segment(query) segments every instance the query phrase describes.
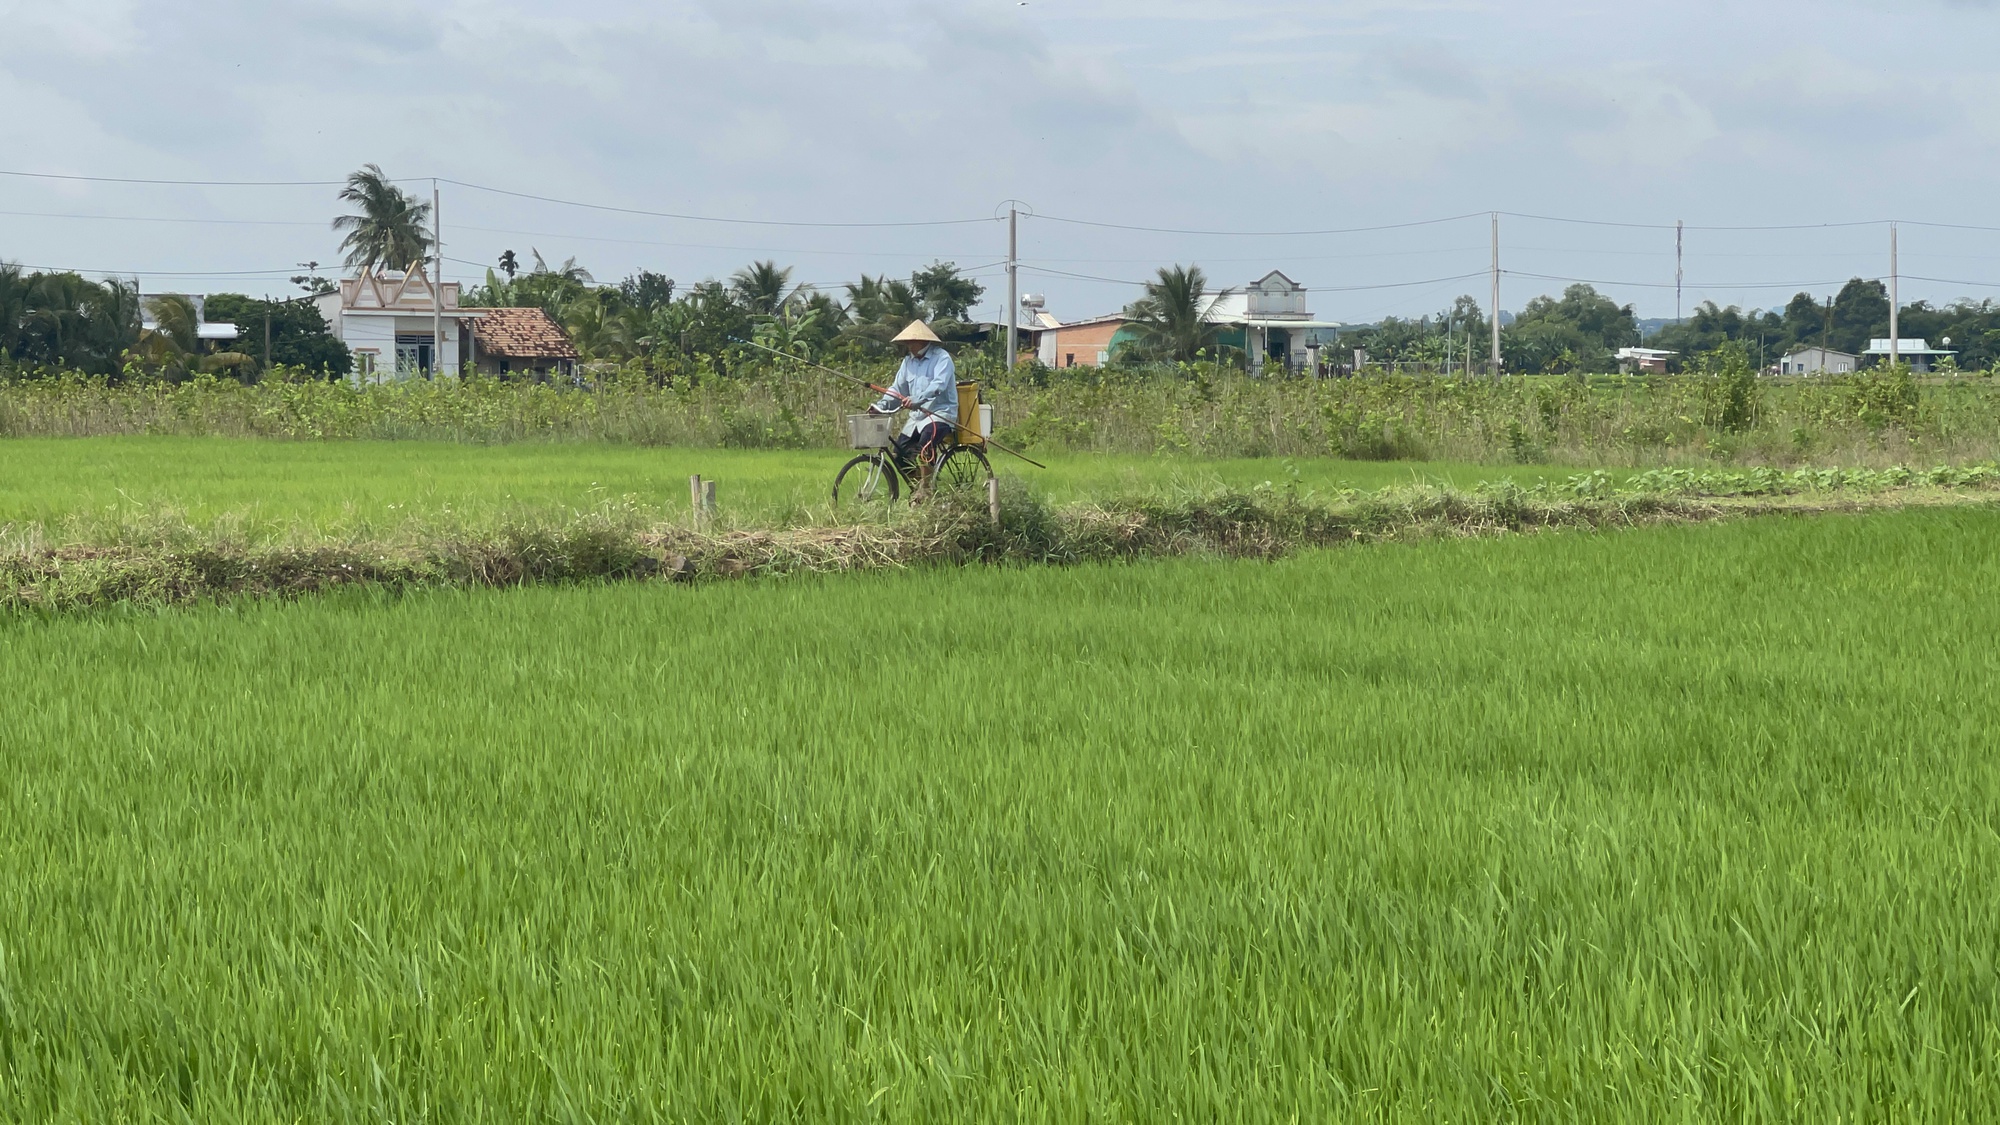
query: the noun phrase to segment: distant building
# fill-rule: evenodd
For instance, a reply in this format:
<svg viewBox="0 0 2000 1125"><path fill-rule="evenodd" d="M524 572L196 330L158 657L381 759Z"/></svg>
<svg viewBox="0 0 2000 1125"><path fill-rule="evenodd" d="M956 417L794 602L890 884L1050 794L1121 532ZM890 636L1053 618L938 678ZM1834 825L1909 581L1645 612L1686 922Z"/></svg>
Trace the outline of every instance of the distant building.
<svg viewBox="0 0 2000 1125"><path fill-rule="evenodd" d="M1856 355L1818 346L1796 348L1782 357L1778 366L1778 373L1782 375L1835 374L1850 373L1856 370L1858 363Z"/></svg>
<svg viewBox="0 0 2000 1125"><path fill-rule="evenodd" d="M1254 283L1218 293L1210 309L1210 318L1221 327L1218 344L1243 350L1253 371L1261 370L1267 361L1275 361L1294 371L1308 367L1321 345L1330 344L1343 322L1316 320L1307 308L1306 288L1275 269Z"/></svg>
<svg viewBox="0 0 2000 1125"><path fill-rule="evenodd" d="M1120 313L1087 320L1041 328L1037 357L1045 365L1058 368L1103 366L1109 362L1116 346L1132 340L1131 319ZM1055 319L1042 312L1038 318Z"/></svg>
<svg viewBox="0 0 2000 1125"><path fill-rule="evenodd" d="M1244 352L1254 372L1270 361L1296 371L1314 364L1320 347L1330 343L1343 322L1316 320L1307 309L1306 289L1279 271L1273 271L1255 283L1209 295L1207 314L1215 327L1218 346ZM1119 346L1133 340L1132 319L1121 313L1065 324L1038 308L1021 323L1022 331L1038 335L1037 358L1050 368L1100 366L1109 362Z"/></svg>
<svg viewBox="0 0 2000 1125"><path fill-rule="evenodd" d="M1936 358L1955 355L1955 351L1929 348L1926 338L1897 338L1895 352L1897 359L1908 364L1913 371L1930 371ZM1871 339L1869 347L1861 353L1863 357L1873 357L1885 360L1891 355L1891 339L1886 338Z"/></svg>
<svg viewBox="0 0 2000 1125"><path fill-rule="evenodd" d="M194 309L196 337L205 344L216 345L239 338L240 330L236 324L228 322L207 322L205 315L205 294L147 294L139 298L142 330L159 331L157 305L162 298L177 298L187 301Z"/></svg>
<svg viewBox="0 0 2000 1125"><path fill-rule="evenodd" d="M467 342L471 370L494 375L566 376L573 374L580 355L565 330L543 308L490 308L478 310L477 318L468 321Z"/></svg>
<svg viewBox="0 0 2000 1125"><path fill-rule="evenodd" d="M421 263L404 272L363 272L359 277L340 280L338 289L315 299L331 333L346 345L353 357L352 377L363 383L458 373L460 362L461 321L479 317L481 310L460 309L460 283L445 282L435 291ZM442 304L443 356L434 356L435 300Z"/></svg>
<svg viewBox="0 0 2000 1125"><path fill-rule="evenodd" d="M1679 355L1677 351L1637 347L1623 347L1616 352L1615 357L1621 373L1664 374L1667 370L1668 362Z"/></svg>

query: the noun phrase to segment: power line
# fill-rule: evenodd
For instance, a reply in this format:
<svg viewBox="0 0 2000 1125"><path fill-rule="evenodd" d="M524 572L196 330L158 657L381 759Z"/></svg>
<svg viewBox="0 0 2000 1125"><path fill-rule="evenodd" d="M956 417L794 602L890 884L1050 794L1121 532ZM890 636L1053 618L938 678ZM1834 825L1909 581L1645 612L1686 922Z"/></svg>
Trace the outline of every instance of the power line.
<svg viewBox="0 0 2000 1125"><path fill-rule="evenodd" d="M1357 292L1440 284L1446 284L1457 281L1486 276L1488 271L1483 270L1463 274L1415 281L1349 286L1323 286L1311 291L1316 292Z"/></svg>
<svg viewBox="0 0 2000 1125"><path fill-rule="evenodd" d="M28 264L17 264L21 269L47 273L93 274L110 277L130 277L243 278L279 277L297 273L299 268L234 271L179 271L157 270L112 270L83 267Z"/></svg>
<svg viewBox="0 0 2000 1125"><path fill-rule="evenodd" d="M474 190L573 207L652 217L731 224L821 228L884 228L965 225L998 222L998 217L921 221L858 222L823 222L747 219L656 211L585 202L516 191L444 177L393 177L390 182L405 183L432 180ZM1023 212L1022 217L1060 223L1130 231L1224 237L1300 237L1353 234L1421 227L1477 218L1492 213L1485 211L1390 224L1311 230L1256 231L1211 230L1126 224ZM0 169L0 176L34 179L159 186L242 187L345 187L348 179L284 180L228 180L106 176ZM1800 230L1878 226L1891 222L1890 218L1836 222L1738 225L1686 225L1685 229L1725 232ZM1536 221L1645 230L1672 230L1677 224L1602 220L1509 211L1500 211L1502 216ZM1895 219L1909 226L2000 232L2000 226ZM43 215L26 212L0 212L9 215L62 218L87 216ZM90 216L110 219L118 216Z"/></svg>
<svg viewBox="0 0 2000 1125"><path fill-rule="evenodd" d="M1980 225L1928 222L1909 220L1898 220L1903 225L1918 226L1931 228L1993 232L2000 232L2000 227Z"/></svg>
<svg viewBox="0 0 2000 1125"><path fill-rule="evenodd" d="M1900 275L1906 279L1924 281L1941 284L1964 285L1985 288L2000 288L2000 283L1955 279L1945 279L1906 274Z"/></svg>
<svg viewBox="0 0 2000 1125"><path fill-rule="evenodd" d="M746 253L881 257L972 257L971 253L942 254L927 252L920 254L886 251L815 250L811 249L758 247L690 243L647 240L486 227L460 224L453 226L455 230L533 237L682 249L709 249Z"/></svg>
<svg viewBox="0 0 2000 1125"><path fill-rule="evenodd" d="M1797 230L1877 226L1885 224L1889 219L1840 222L1758 225L1684 225L1686 230L1730 232ZM1527 220L1590 226L1667 231L1677 229L1677 223L1640 223L1620 221L1598 220L1502 211L1502 216Z"/></svg>
<svg viewBox="0 0 2000 1125"><path fill-rule="evenodd" d="M1279 261L1294 262L1343 261L1362 259L1410 257L1446 254L1459 254L1485 250L1485 245L1477 246L1353 253L1329 255L1266 254L1252 257L1222 258L1202 255L1197 263L1230 264ZM1138 258L1115 258L1095 257L1075 258L1041 257L1039 261L1078 264L1150 264L1159 262L1158 256Z"/></svg>
<svg viewBox="0 0 2000 1125"><path fill-rule="evenodd" d="M1189 229L1121 224L1056 216L1024 213L1022 217L1052 222L1101 228L1144 232L1223 237L1301 237L1339 235L1403 229L1436 225L1484 216L1487 211L1463 215L1382 225L1316 230L1267 231L1234 231Z"/></svg>
<svg viewBox="0 0 2000 1125"><path fill-rule="evenodd" d="M343 186L347 180L277 181L248 181L192 180L112 177L6 170L0 170L0 176L106 183L177 186L248 187L268 187Z"/></svg>
<svg viewBox="0 0 2000 1125"><path fill-rule="evenodd" d="M1674 282L1625 281L1582 278L1507 270L1502 273L1509 276L1538 280L1609 286L1659 288L1675 288ZM1687 283L1685 288L1702 290L1725 289L1800 289L1845 284L1848 279L1825 281L1750 283ZM1880 278L1864 278L1861 280L1880 280Z"/></svg>
<svg viewBox="0 0 2000 1125"><path fill-rule="evenodd" d="M275 220L253 220L210 218L185 218L152 216L90 215L0 210L0 216L103 221L146 222L209 225L292 226L331 229L326 222Z"/></svg>
<svg viewBox="0 0 2000 1125"><path fill-rule="evenodd" d="M1404 282L1357 285L1312 287L1309 291L1319 293L1359 292L1443 284L1486 275L1484 270L1470 273ZM1105 277L1052 269L1023 262L1021 268L1044 274L1077 279L1132 286L1144 286L1151 282L1137 280Z"/></svg>
<svg viewBox="0 0 2000 1125"><path fill-rule="evenodd" d="M732 218L657 211L583 202L509 190L441 177L437 181L460 187L512 197L599 211L678 220L744 225L834 229L920 228L992 223L999 220L987 218L921 221L867 222L815 222Z"/></svg>
<svg viewBox="0 0 2000 1125"><path fill-rule="evenodd" d="M747 219L668 212L593 203L517 191L443 177L398 177L393 182L401 183L429 180L473 190L572 207L656 218L743 225L838 229L916 228L990 223L999 221L991 217L948 220L868 222L823 222ZM262 187L313 187L344 186L348 180L257 181L193 180L156 178L110 177L8 170L0 170L0 175L24 178L166 186Z"/></svg>

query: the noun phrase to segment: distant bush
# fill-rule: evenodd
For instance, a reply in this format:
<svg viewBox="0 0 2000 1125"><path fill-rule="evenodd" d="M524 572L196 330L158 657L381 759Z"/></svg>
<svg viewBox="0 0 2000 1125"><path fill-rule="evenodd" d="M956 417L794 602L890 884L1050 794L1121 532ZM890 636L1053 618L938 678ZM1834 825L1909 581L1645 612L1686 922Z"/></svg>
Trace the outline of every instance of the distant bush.
<svg viewBox="0 0 2000 1125"><path fill-rule="evenodd" d="M1511 377L1495 380L1398 375L1334 379L1250 375L1202 364L1007 373L982 354L965 354L961 375L985 382L984 399L995 407L999 440L1028 449L1229 457L1320 456L1355 459L1652 466L1661 464L1886 465L1918 459L1943 463L1991 460L2000 453L2000 386L1979 378L1919 378L1904 368L1883 367L1825 379L1779 381L1758 377L1740 346L1726 344L1679 376ZM693 447L838 448L844 443L843 415L862 409L870 394L799 365L737 365L727 371L699 358L680 364L608 367L590 372L581 383L442 380L362 387L280 367L259 383L199 373L177 382L134 373L119 375L0 373L0 436L142 433L209 434L304 439L431 439L474 442L590 440ZM888 382L894 368L882 360L854 371L874 383Z"/></svg>

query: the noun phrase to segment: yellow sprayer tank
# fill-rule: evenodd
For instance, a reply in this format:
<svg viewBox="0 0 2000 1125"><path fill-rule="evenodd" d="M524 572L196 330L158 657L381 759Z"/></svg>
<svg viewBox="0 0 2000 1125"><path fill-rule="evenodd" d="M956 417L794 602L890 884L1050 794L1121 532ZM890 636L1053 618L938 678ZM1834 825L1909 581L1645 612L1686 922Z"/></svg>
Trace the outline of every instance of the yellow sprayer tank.
<svg viewBox="0 0 2000 1125"><path fill-rule="evenodd" d="M959 382L957 386L959 423L955 440L961 445L983 445L991 427L991 408L982 406L980 399L980 385L976 382Z"/></svg>

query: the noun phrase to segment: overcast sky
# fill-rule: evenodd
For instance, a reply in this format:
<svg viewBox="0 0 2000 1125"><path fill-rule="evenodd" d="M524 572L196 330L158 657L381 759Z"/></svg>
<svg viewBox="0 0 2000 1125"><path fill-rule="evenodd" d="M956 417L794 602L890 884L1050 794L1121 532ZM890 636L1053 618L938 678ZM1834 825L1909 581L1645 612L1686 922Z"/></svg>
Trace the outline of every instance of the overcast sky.
<svg viewBox="0 0 2000 1125"><path fill-rule="evenodd" d="M370 161L428 195L429 177L618 208L806 224L978 221L916 228L756 225L629 216L444 184L445 243L452 275L476 281L502 249L578 260L605 281L645 267L688 282L771 257L818 284L956 260L992 286L984 313L998 317L1007 232L991 216L1011 196L1039 213L1021 224L1022 281L1065 320L1117 310L1159 264L1198 261L1219 284L1238 284L1280 267L1313 290L1312 312L1348 322L1435 311L1460 292L1486 299L1490 210L1655 227L1502 219L1505 308L1585 278L1650 317L1674 314L1674 221L1697 227L1906 221L2000 227L2000 5L1962 0L1404 2L1161 0L966 0L919 3L782 0L363 3L334 0L0 0L0 170L156 179L333 180ZM282 292L296 262L336 260L334 188L125 185L0 175L0 259L139 275L146 290ZM1869 225L1777 231L1688 230L1685 301L1763 306L1888 270L1888 229ZM2000 297L2000 232L1906 225L1901 231L1903 298ZM1469 215L1473 218L1366 233L1271 236L1131 232L1058 220L1243 233L1374 227Z"/></svg>

